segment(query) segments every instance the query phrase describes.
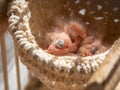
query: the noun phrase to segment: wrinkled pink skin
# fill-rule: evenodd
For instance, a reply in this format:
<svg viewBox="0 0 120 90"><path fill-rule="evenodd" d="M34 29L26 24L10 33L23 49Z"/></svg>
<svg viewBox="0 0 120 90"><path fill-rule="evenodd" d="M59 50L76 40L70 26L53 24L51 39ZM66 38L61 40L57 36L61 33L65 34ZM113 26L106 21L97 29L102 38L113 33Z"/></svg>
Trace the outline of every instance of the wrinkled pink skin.
<svg viewBox="0 0 120 90"><path fill-rule="evenodd" d="M90 56L96 54L101 53L105 51L106 51L106 47L102 45L101 39L98 39L94 36L89 36L89 37L87 36L85 31L81 25L75 22L68 22L70 23L63 24L63 25L60 29L58 33L57 29L55 33L54 31L51 35L52 42L49 46L47 50L44 50L47 52L54 55L72 55L76 53L77 53L77 55L85 57L86 56ZM65 47L61 48L56 47L56 43L54 42L57 40L64 40L64 46ZM97 48L97 50L95 49L93 48Z"/></svg>
<svg viewBox="0 0 120 90"><path fill-rule="evenodd" d="M64 24L60 31L62 32L52 32L54 33L50 36L54 39L52 42L49 46L47 50L45 51L51 54L58 55L65 55L69 54L74 53L76 52L79 45L81 41L82 40L86 37L86 33L82 26L75 22L72 22ZM64 40L65 43L63 48L60 48L56 47L55 39L56 40Z"/></svg>
<svg viewBox="0 0 120 90"><path fill-rule="evenodd" d="M82 43L80 47L79 48L78 52L76 53L80 56L84 56L82 57L86 56L90 56L96 54L101 53L105 51L106 51L106 47L102 45L102 43L100 39L96 39L96 37L92 36L85 38ZM99 49L97 50L93 49L95 48Z"/></svg>

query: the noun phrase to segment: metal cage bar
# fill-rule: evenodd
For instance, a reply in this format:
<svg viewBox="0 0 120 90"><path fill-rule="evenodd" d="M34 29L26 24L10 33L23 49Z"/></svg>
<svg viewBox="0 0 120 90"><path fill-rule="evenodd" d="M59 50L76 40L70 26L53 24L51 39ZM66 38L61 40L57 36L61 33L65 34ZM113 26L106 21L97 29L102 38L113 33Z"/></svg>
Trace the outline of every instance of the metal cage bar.
<svg viewBox="0 0 120 90"><path fill-rule="evenodd" d="M19 90L21 90L21 86L20 77L20 70L19 61L19 57L16 51L16 47L15 49L15 55L16 67L17 77L18 89Z"/></svg>
<svg viewBox="0 0 120 90"><path fill-rule="evenodd" d="M4 82L4 86L5 90L9 90L8 76L8 71L7 60L7 56L6 47L5 38L3 34L0 39L1 45L2 58L3 70ZM20 77L20 70L19 61L19 57L16 51L16 49L14 49L15 51L14 56L15 54L15 60L16 70L17 84L18 90L21 90L21 86Z"/></svg>
<svg viewBox="0 0 120 90"><path fill-rule="evenodd" d="M4 80L5 90L9 90L8 81L8 76L7 67L7 63L6 52L5 41L4 34L1 39L1 44L2 56L3 70Z"/></svg>

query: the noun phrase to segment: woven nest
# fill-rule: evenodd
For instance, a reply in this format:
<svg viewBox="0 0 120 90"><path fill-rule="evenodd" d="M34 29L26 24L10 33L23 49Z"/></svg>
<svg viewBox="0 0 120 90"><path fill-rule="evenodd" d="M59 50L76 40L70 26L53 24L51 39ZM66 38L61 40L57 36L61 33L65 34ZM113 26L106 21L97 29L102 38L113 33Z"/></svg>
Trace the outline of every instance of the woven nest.
<svg viewBox="0 0 120 90"><path fill-rule="evenodd" d="M53 19L59 18L63 13L64 17L64 18L68 19L71 17L74 19L74 17L77 17L76 20L78 19L78 16L73 16L68 17L69 13L61 8L63 7L62 5L66 2L63 0L57 0L54 2L51 0L42 0L36 1L30 0L27 2L24 0L14 0L10 3L10 7L8 11L9 21L9 30L15 42L18 52L21 57L21 61L26 65L28 69L48 87L55 90L79 90L83 89L86 85L86 84L93 72L97 70L102 62L115 44L110 48L104 52L102 53L90 56L82 57L76 55L68 56L56 56L48 53L43 50L46 41L45 40L45 34L48 30L49 32L49 27L51 26L51 22L53 22ZM93 30L97 28L95 27L101 27L100 29L98 28L97 30L99 34L98 35L102 36L102 35L106 36L104 39L107 44L112 45L112 44L119 36L119 32L115 32L113 24L108 24L108 28L110 26L112 27L110 29L106 29L106 27L99 22L97 23L93 21L90 21L94 23L90 27L89 25L89 30ZM88 19L92 18L87 16L88 17L84 20ZM109 34L109 39L107 35L107 34ZM29 1L29 5L28 7L28 3ZM56 7L56 8L53 7L57 6ZM54 17L57 16L59 16L58 17ZM114 37L113 35L114 32Z"/></svg>

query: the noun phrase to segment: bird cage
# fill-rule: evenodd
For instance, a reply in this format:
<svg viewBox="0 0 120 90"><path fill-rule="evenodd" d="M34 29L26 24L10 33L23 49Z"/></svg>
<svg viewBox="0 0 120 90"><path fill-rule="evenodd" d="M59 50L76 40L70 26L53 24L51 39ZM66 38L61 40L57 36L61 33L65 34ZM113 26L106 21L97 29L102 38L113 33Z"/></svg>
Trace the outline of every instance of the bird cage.
<svg viewBox="0 0 120 90"><path fill-rule="evenodd" d="M55 90L97 90L95 89L104 90L114 90L114 89L118 90L119 88L120 75L119 71L120 57L120 38L119 40L120 34L119 30L120 28L120 17L119 19L120 14L119 12L120 8L119 6L120 2L118 0L110 1L104 0L102 4L100 1L96 1L90 0L92 1L77 0L73 1L65 0L58 0L54 1L50 0L41 0L37 1L29 0L14 0L9 3L8 8L8 24L4 27L7 27L13 38L15 45L15 53L17 74L18 86L18 90L21 90L20 76L19 65L18 54L22 62L32 74L34 76L45 85L48 89ZM68 30L69 27L76 30L82 26L86 31L87 35L95 35L98 37L102 38L103 42L108 48L103 52L92 55L84 56L80 56L76 54L54 55L46 51L46 50L50 43L48 37L49 32L53 30L51 29L56 29L56 25L58 29L65 26ZM8 90L8 77L6 59L6 49L3 35L1 41L3 65L4 76L5 90ZM81 38L85 37L82 33ZM115 84L110 84L113 83Z"/></svg>

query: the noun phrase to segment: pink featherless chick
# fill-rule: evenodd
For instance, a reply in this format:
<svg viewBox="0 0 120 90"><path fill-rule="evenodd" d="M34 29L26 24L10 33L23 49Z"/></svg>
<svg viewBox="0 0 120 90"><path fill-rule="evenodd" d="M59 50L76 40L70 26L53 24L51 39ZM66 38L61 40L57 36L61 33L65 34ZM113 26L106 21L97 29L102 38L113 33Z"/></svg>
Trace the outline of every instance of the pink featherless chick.
<svg viewBox="0 0 120 90"><path fill-rule="evenodd" d="M107 48L103 45L101 39L94 36L88 36L90 37L86 37L82 42L81 45L78 50L77 54L80 56L86 57L84 56L90 56L96 54L101 53L105 51L106 51Z"/></svg>
<svg viewBox="0 0 120 90"><path fill-rule="evenodd" d="M79 45L82 40L86 37L86 33L83 27L81 27L83 26L75 22L72 21L68 23L64 23L63 26L56 30L51 35L52 42L51 43L48 47L48 49L46 51L51 54L56 55L66 55L76 53Z"/></svg>

